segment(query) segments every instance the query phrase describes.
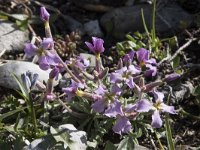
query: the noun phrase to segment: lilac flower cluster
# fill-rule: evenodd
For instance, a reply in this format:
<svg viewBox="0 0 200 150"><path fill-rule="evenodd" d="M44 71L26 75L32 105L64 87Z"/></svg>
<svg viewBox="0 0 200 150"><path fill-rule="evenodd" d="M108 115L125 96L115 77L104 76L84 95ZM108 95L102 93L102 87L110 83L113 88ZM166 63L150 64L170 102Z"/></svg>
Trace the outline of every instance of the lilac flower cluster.
<svg viewBox="0 0 200 150"><path fill-rule="evenodd" d="M144 78L147 77L155 76L157 72L156 61L155 59L150 58L150 52L143 48L136 51L132 51L128 54L124 56L123 61L119 61L118 69L113 72L104 75L109 84L105 84L102 79L99 78L99 74L101 74L105 69L99 64L101 67L95 69L97 79L95 78L95 74L91 75L90 73L91 78L90 78L97 87L95 90L89 90L83 86L77 86L78 84L73 81L70 87L62 89L67 95L71 99L72 95L80 96L76 93L81 93L81 98L82 97L89 98L93 100L92 109L96 112L112 118L116 118L116 122L113 127L113 131L118 134L127 133L131 131L131 120L136 120L138 116L142 113L152 113L152 121L151 125L155 128L161 128L162 124L160 113L165 112L173 114L177 114L174 108L175 107L166 105L163 101L164 97L163 93L157 91L156 87L161 85L164 81L168 81L173 80L179 77L179 75L175 74L170 75L165 78L167 80L151 82L145 85ZM95 37L92 37L92 43L85 42L86 44L91 51L96 55L97 62L101 53L104 52L103 40ZM123 96L128 91L135 91L134 94L137 98L127 102ZM154 93L154 102L146 95L149 93ZM85 84L87 84L87 80L85 80ZM90 91L92 92L85 92Z"/></svg>
<svg viewBox="0 0 200 150"><path fill-rule="evenodd" d="M45 99L50 100L54 100L55 96L53 93L53 79L57 78L59 73L65 69L68 74L72 77L71 81L71 85L62 89L62 91L66 94L66 98L69 102L76 96L83 97L92 101L91 109L92 108L94 112L107 116L107 117L116 119L113 129L115 133L121 134L130 132L132 128L131 121L137 120L139 115L143 113L148 114L152 113L152 127L158 128L162 126L162 120L160 114L163 112L174 114L176 113L173 106L164 105L164 93L158 92L156 88L165 82L172 81L180 76L176 74L168 75L165 79L147 83L145 83L145 77L149 77L156 76L157 72L156 60L150 57L150 52L143 48L136 51L131 51L119 60L118 66L116 70L109 73L109 68L104 68L102 64L100 55L105 51L104 45L103 47L104 42L101 38L92 37L92 43L87 42L85 43L91 52L95 53L96 61L96 66L92 72L88 72L89 61L81 56L77 56L65 62L63 62L54 49L54 45L49 26L46 26L46 38L39 40L39 44L37 45L28 42L25 46L25 52L28 57L32 57L36 55L38 58L39 67L44 70L51 69L45 95ZM49 14L43 6L41 9L41 19L47 24L49 20ZM152 92L154 95L153 100L147 95ZM128 99L123 96L132 93L130 98Z"/></svg>

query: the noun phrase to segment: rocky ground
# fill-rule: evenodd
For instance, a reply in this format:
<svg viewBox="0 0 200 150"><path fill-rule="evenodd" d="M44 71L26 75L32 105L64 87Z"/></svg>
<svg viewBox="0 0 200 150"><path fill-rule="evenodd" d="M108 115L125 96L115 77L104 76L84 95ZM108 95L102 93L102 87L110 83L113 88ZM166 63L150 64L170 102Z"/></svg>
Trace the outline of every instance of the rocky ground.
<svg viewBox="0 0 200 150"><path fill-rule="evenodd" d="M113 58L113 51L111 47L118 41L124 40L126 34L138 31L144 32L144 29L141 16L141 8L143 9L147 28L151 29L152 16L151 18L152 9L151 0L65 0L59 0L55 1L49 0L20 0L8 1L0 0L0 18L7 16L7 20L0 19L0 54L1 58L0 73L1 98L5 93L5 88L12 89L18 89L10 74L13 73L20 75L22 71L28 70L31 68L40 74L41 80L45 79L47 73L40 70L38 67L31 63L18 62L12 60L24 60L24 55L23 51L24 43L31 40L32 36L44 36L44 31L43 24L38 20L39 8L44 5L52 15L50 25L59 45L64 40L64 48L68 47L69 39L66 35L74 31L78 31L78 36L83 39L76 38L76 42L77 46L76 53L85 53L84 48L84 41L89 39L92 35L105 39L106 49L110 49L110 52L107 52L105 58L109 60L109 56ZM179 149L194 149L200 146L200 120L199 122L200 111L199 107L194 102L196 98L192 93L197 85L200 85L200 77L199 73L200 67L200 47L199 43L200 39L200 0L189 1L185 0L158 0L157 10L156 14L155 23L157 34L160 38L165 38L177 35L177 46L172 50L173 54L180 47L186 43L186 39L193 37L197 39L189 45L186 46L181 54L181 63L185 72L181 79L181 85L176 85L172 84L173 90L173 101L177 108L180 106L185 110L190 113L189 115L183 114L173 118L173 134L177 145L184 145ZM152 148L151 144L144 140L143 145ZM64 49L60 54L67 53L67 57L71 51ZM26 20L27 17L30 17L29 24L20 20ZM164 69L166 64L159 68Z"/></svg>

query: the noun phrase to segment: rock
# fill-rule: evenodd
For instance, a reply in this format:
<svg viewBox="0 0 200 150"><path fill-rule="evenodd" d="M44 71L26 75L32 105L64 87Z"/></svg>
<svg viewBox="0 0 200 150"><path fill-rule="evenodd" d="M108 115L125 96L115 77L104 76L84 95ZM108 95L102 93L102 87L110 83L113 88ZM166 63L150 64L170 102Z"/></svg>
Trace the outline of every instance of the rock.
<svg viewBox="0 0 200 150"><path fill-rule="evenodd" d="M11 89L19 89L17 82L15 80L12 75L13 74L17 75L20 78L22 73L26 73L26 71L30 71L30 72L39 74L39 81L44 82L42 81L47 82L50 70L46 71L41 70L38 65L34 64L30 62L20 61L16 61L12 60L14 61L7 61L7 62L0 65L0 86ZM54 86L57 85L59 80L60 80L61 76L61 74L56 82L54 82Z"/></svg>
<svg viewBox="0 0 200 150"><path fill-rule="evenodd" d="M185 84L181 84L174 89L173 92L175 96L175 100L179 102L180 101L185 100L183 99L190 97L194 90L194 87L192 83L188 81L187 80Z"/></svg>
<svg viewBox="0 0 200 150"><path fill-rule="evenodd" d="M64 15L62 15L62 17L64 20L64 22L66 26L63 28L66 28L72 32L73 31L77 31L78 30L82 36L84 33L84 29L83 24L76 20L70 16Z"/></svg>
<svg viewBox="0 0 200 150"><path fill-rule="evenodd" d="M92 20L94 21L90 21L84 24L84 29L86 33L90 36L103 37L103 34L99 25L99 21L97 20Z"/></svg>
<svg viewBox="0 0 200 150"><path fill-rule="evenodd" d="M95 67L96 65L96 59L95 55L84 53L80 53L80 56L84 58L89 60L90 62L89 67Z"/></svg>
<svg viewBox="0 0 200 150"><path fill-rule="evenodd" d="M75 150L86 150L87 146L87 139L86 132L82 131L78 131L74 126L75 125L69 124L65 124L60 126L59 127L60 130L64 130L69 133L71 142L70 143L69 145L70 149Z"/></svg>
<svg viewBox="0 0 200 150"><path fill-rule="evenodd" d="M141 5L137 5L130 7L123 7L114 9L102 16L101 20L100 21L101 26L105 29L108 34L113 36L114 37L119 39L125 37L123 36L129 32L133 32L137 31L144 32L144 29L141 14L141 9L143 9L146 23L148 29L151 29L152 11L152 5L148 5L142 4ZM170 36L179 31L184 29L189 25L190 25L193 20L193 17L177 5L173 4L164 7L158 10L156 14L156 31L160 34L168 36Z"/></svg>
<svg viewBox="0 0 200 150"><path fill-rule="evenodd" d="M28 41L29 39L29 32L27 31L20 31L16 25L15 24L8 21L2 21L0 20L0 52L4 51L2 50L13 51L22 51L24 48L24 43Z"/></svg>
<svg viewBox="0 0 200 150"><path fill-rule="evenodd" d="M87 139L86 132L77 130L72 124L64 124L60 126L59 125L59 129L56 129L52 127L50 127L50 132L52 133L39 139L36 139L29 144L22 149L24 150L46 150L50 148L53 149L61 149L80 150L86 150L87 146ZM63 144L58 144L58 143L62 143Z"/></svg>

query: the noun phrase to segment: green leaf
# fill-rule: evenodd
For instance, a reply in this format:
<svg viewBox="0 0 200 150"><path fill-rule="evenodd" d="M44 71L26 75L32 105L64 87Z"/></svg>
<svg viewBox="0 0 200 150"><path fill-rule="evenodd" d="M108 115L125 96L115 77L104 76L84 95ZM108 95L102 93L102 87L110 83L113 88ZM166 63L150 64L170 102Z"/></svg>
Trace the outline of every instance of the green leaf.
<svg viewBox="0 0 200 150"><path fill-rule="evenodd" d="M200 85L198 86L196 86L193 93L193 96L199 96L200 94Z"/></svg>
<svg viewBox="0 0 200 150"><path fill-rule="evenodd" d="M180 63L180 57L179 56L175 57L175 59L173 61L173 67L172 65L173 69L174 69L178 67Z"/></svg>
<svg viewBox="0 0 200 150"><path fill-rule="evenodd" d="M28 29L28 19L27 19L20 21L21 20L16 20L16 24L19 28L20 30L24 31Z"/></svg>
<svg viewBox="0 0 200 150"><path fill-rule="evenodd" d="M23 110L28 107L21 107L23 108L19 108L16 110L10 111L1 115L0 116L0 122L4 119L12 115L14 115L14 114Z"/></svg>
<svg viewBox="0 0 200 150"><path fill-rule="evenodd" d="M13 74L11 74L16 81L24 97L25 96L27 99L28 97L28 93L25 89L20 79L17 75Z"/></svg>
<svg viewBox="0 0 200 150"><path fill-rule="evenodd" d="M69 145L69 134L65 131L61 131L57 130L51 126L50 129L50 131L54 138L57 142L63 142L64 146L64 148L67 148Z"/></svg>
<svg viewBox="0 0 200 150"><path fill-rule="evenodd" d="M133 140L129 137L127 137L120 142L118 147L117 150L134 150L134 146L135 148L134 144L135 145Z"/></svg>
<svg viewBox="0 0 200 150"><path fill-rule="evenodd" d="M131 41L131 42L136 43L136 41L132 36L128 34L127 36L126 34L126 38Z"/></svg>
<svg viewBox="0 0 200 150"><path fill-rule="evenodd" d="M109 141L107 141L106 145L104 150L116 150L116 148L114 144Z"/></svg>

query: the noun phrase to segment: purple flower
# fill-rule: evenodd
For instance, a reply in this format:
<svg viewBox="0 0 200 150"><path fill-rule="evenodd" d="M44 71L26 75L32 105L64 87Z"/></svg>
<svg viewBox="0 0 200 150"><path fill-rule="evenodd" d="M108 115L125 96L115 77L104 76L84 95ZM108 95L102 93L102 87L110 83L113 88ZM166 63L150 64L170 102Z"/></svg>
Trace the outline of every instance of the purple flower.
<svg viewBox="0 0 200 150"><path fill-rule="evenodd" d="M48 101L53 101L56 97L56 95L51 92L52 93L49 93L45 94L45 95L44 99Z"/></svg>
<svg viewBox="0 0 200 150"><path fill-rule="evenodd" d="M157 73L157 67L153 66L150 64L146 64L146 69L144 73L144 74L146 77L155 76ZM148 68L148 69L147 70L147 68Z"/></svg>
<svg viewBox="0 0 200 150"><path fill-rule="evenodd" d="M117 120L114 126L113 127L113 131L116 133L121 135L122 133L126 133L130 132L130 131L132 127L130 122L129 119L135 119L135 118L137 115L136 109L136 105L129 104L125 107L127 108L122 109L125 111L117 115ZM119 108L121 108L120 106Z"/></svg>
<svg viewBox="0 0 200 150"><path fill-rule="evenodd" d="M37 48L34 44L30 43L26 43L25 45L25 49L24 50L27 56L29 57L33 57L35 54L36 56L36 54L38 50L38 46Z"/></svg>
<svg viewBox="0 0 200 150"><path fill-rule="evenodd" d="M111 83L118 83L123 82L131 88L134 88L133 75L135 75L141 72L132 65L129 65L131 66L121 68L122 69L117 70L113 73L111 73L110 78Z"/></svg>
<svg viewBox="0 0 200 150"><path fill-rule="evenodd" d="M87 46L93 53L98 54L103 53L105 49L103 46L104 41L102 39L94 37L92 37L92 43L86 42L85 43Z"/></svg>
<svg viewBox="0 0 200 150"><path fill-rule="evenodd" d="M125 62L132 61L135 54L135 51L131 50L130 52L123 57L123 61Z"/></svg>
<svg viewBox="0 0 200 150"><path fill-rule="evenodd" d="M173 114L176 114L176 112L173 106L169 106L163 103L164 94L160 92L155 92L154 90L155 103L152 103L145 99L142 100L138 102L136 107L137 112L147 112L151 110L153 110L152 119L152 124L151 122L152 127L156 128L160 128L162 125L162 121L160 116L160 112L165 112Z"/></svg>
<svg viewBox="0 0 200 150"><path fill-rule="evenodd" d="M151 53L147 50L143 48L140 48L136 53L137 59L139 62L140 63L145 63L148 59L149 61L150 54Z"/></svg>
<svg viewBox="0 0 200 150"><path fill-rule="evenodd" d="M113 129L114 132L120 134L121 136L122 133L126 133L130 132L131 128L131 124L128 118L124 116L120 116L117 120L115 124L112 129Z"/></svg>
<svg viewBox="0 0 200 150"><path fill-rule="evenodd" d="M92 104L92 108L97 112L101 113L104 112L105 109L108 103L106 99L105 101L105 98L104 98L107 92L108 93L107 89L106 91L102 86L99 86L95 91L95 93L101 96L102 96L102 98L97 100L97 101Z"/></svg>
<svg viewBox="0 0 200 150"><path fill-rule="evenodd" d="M77 66L80 70L84 70L89 66L90 62L89 60L80 55L80 56L77 57L75 61L75 62L76 68Z"/></svg>
<svg viewBox="0 0 200 150"><path fill-rule="evenodd" d="M123 115L122 106L121 107L121 102L120 102L117 100L115 100L115 101L108 105L107 109L105 110L104 115L108 116L109 117L116 117L118 115Z"/></svg>
<svg viewBox="0 0 200 150"><path fill-rule="evenodd" d="M60 61L55 51L53 50L51 50L53 45L53 41L52 38L46 38L40 43L39 47L38 47L33 44L29 43L25 44L25 48L24 50L26 54L29 57L33 57L31 56L37 55L39 57L38 61L40 68L44 70L48 70L50 67L59 65Z"/></svg>
<svg viewBox="0 0 200 150"><path fill-rule="evenodd" d="M34 73L34 74L28 71L25 73L21 74L21 76L22 82L24 87L27 92L31 92L29 91L35 86L37 81L39 77L40 76L36 73Z"/></svg>
<svg viewBox="0 0 200 150"><path fill-rule="evenodd" d="M41 7L40 10L40 19L43 21L49 21L50 14L48 13L45 7Z"/></svg>
<svg viewBox="0 0 200 150"><path fill-rule="evenodd" d="M113 87L111 92L110 92L107 90L106 90L101 86L98 87L96 91L95 89L95 93L101 96L102 97L92 104L92 108L97 112L101 113L105 113L103 114L110 117L116 117L117 114L120 114L121 116L122 112L121 104L117 99L117 94L119 94L121 92L119 87L116 84L115 87Z"/></svg>
<svg viewBox="0 0 200 150"><path fill-rule="evenodd" d="M77 95L77 91L80 89L78 88L83 89L84 88L84 84L75 82L74 80L71 80L71 85L70 86L66 88L62 88L62 92L63 91L66 93L68 101L69 100L70 100Z"/></svg>
<svg viewBox="0 0 200 150"><path fill-rule="evenodd" d="M147 50L143 48L139 49L136 53L136 56L138 61L141 68L144 72L144 75L148 77L149 76L155 76L157 72L157 69L156 64L157 64L155 59L151 58L153 59L150 59L150 52Z"/></svg>

